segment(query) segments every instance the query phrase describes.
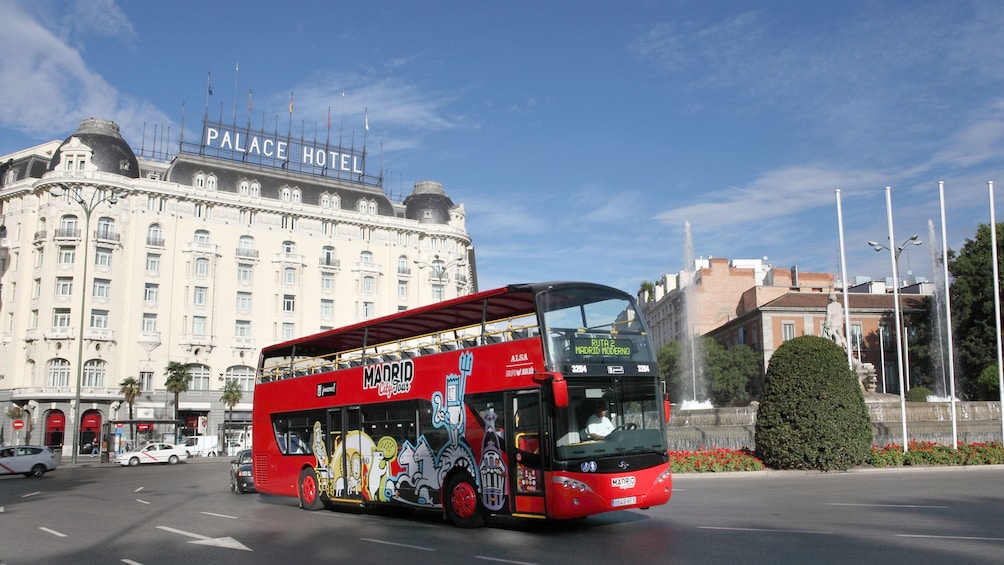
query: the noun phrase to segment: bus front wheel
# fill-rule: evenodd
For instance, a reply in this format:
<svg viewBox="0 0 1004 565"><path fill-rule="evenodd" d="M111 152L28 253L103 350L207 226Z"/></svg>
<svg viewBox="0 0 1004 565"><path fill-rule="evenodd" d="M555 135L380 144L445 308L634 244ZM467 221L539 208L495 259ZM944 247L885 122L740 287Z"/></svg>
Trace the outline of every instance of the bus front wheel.
<svg viewBox="0 0 1004 565"><path fill-rule="evenodd" d="M480 505L477 489L472 479L464 474L455 474L448 480L444 495L444 506L448 519L456 526L463 528L478 528L484 524L484 513Z"/></svg>
<svg viewBox="0 0 1004 565"><path fill-rule="evenodd" d="M317 477L315 471L311 468L304 468L299 475L298 488L300 505L302 509L313 511L322 509L324 505L321 499Z"/></svg>

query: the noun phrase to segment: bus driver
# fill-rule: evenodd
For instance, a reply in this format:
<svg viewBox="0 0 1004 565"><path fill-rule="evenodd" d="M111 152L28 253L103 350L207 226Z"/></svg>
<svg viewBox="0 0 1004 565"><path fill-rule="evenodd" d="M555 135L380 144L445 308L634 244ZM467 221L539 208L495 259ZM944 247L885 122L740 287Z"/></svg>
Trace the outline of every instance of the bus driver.
<svg viewBox="0 0 1004 565"><path fill-rule="evenodd" d="M607 416L608 408L607 403L602 400L598 400L595 405L595 412L588 419L586 425L586 432L589 438L593 440L604 440L615 428L611 421Z"/></svg>

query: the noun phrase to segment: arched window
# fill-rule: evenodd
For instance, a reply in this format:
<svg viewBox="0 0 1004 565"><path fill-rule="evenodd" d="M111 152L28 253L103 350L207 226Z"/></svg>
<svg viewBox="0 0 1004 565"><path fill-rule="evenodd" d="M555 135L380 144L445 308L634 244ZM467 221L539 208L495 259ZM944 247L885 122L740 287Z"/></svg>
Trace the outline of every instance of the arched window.
<svg viewBox="0 0 1004 565"><path fill-rule="evenodd" d="M70 362L61 358L49 360L47 370L47 386L52 387L65 387L69 386L70 378Z"/></svg>
<svg viewBox="0 0 1004 565"><path fill-rule="evenodd" d="M253 368L248 366L233 366L226 369L225 380L236 380L240 385L240 390L244 392L252 392L254 389L254 382L255 372ZM250 399L245 398L241 399L246 401Z"/></svg>
<svg viewBox="0 0 1004 565"><path fill-rule="evenodd" d="M190 390L197 391L210 390L210 379L211 373L208 366L200 364L192 364L187 367L189 373L193 376L190 386Z"/></svg>
<svg viewBox="0 0 1004 565"><path fill-rule="evenodd" d="M238 254L245 257L252 256L255 248L254 239L252 236L245 236L247 235L239 237L238 250Z"/></svg>
<svg viewBox="0 0 1004 565"><path fill-rule="evenodd" d="M148 227L147 242L148 245L163 246L164 240L162 227L158 224L152 224Z"/></svg>
<svg viewBox="0 0 1004 565"><path fill-rule="evenodd" d="M331 198L331 208L335 210L337 210L341 209L341 205L340 196L336 194L334 194Z"/></svg>
<svg viewBox="0 0 1004 565"><path fill-rule="evenodd" d="M378 209L377 204L375 201L372 201L368 202L368 213L372 215L376 215Z"/></svg>
<svg viewBox="0 0 1004 565"><path fill-rule="evenodd" d="M216 190L218 185L218 181L216 176L214 174L210 174L207 178L206 182L208 190Z"/></svg>
<svg viewBox="0 0 1004 565"><path fill-rule="evenodd" d="M320 200L320 207L327 209L331 207L331 199L329 194L326 193L321 195Z"/></svg>
<svg viewBox="0 0 1004 565"><path fill-rule="evenodd" d="M296 246L295 242L289 241L284 241L282 244L282 253L295 254L296 252Z"/></svg>
<svg viewBox="0 0 1004 565"><path fill-rule="evenodd" d="M334 247L330 246L326 246L322 248L321 263L324 266L336 266L336 252Z"/></svg>
<svg viewBox="0 0 1004 565"><path fill-rule="evenodd" d="M261 186L259 182L255 181L251 183L251 196L254 197L258 197L260 194L260 190Z"/></svg>
<svg viewBox="0 0 1004 565"><path fill-rule="evenodd" d="M206 179L204 174L200 172L195 175L193 181L193 185L197 188L204 188Z"/></svg>
<svg viewBox="0 0 1004 565"><path fill-rule="evenodd" d="M296 269L291 267L286 267L283 272L283 276L284 284L292 286L296 284Z"/></svg>
<svg viewBox="0 0 1004 565"><path fill-rule="evenodd" d="M398 274L410 274L410 270L407 256L401 255L398 260Z"/></svg>
<svg viewBox="0 0 1004 565"><path fill-rule="evenodd" d="M371 276L364 276L362 280L363 282L363 292L366 294L374 294L376 287L376 281L375 277Z"/></svg>
<svg viewBox="0 0 1004 565"><path fill-rule="evenodd" d="M210 266L210 262L208 258L200 257L196 259L194 265L194 274L197 276L204 277L209 276Z"/></svg>
<svg viewBox="0 0 1004 565"><path fill-rule="evenodd" d="M84 365L84 369L82 382L82 386L89 387L103 387L106 373L106 362L99 359L88 360Z"/></svg>
<svg viewBox="0 0 1004 565"><path fill-rule="evenodd" d="M79 237L78 220L77 216L73 215L65 215L60 218L60 227L57 235L65 237Z"/></svg>
<svg viewBox="0 0 1004 565"><path fill-rule="evenodd" d="M293 189L292 192L291 198L292 202L297 204L301 203L301 191L298 189Z"/></svg>
<svg viewBox="0 0 1004 565"><path fill-rule="evenodd" d="M98 219L96 237L104 239L109 239L113 238L114 232L114 226L115 222L113 218L107 217L102 217Z"/></svg>
<svg viewBox="0 0 1004 565"><path fill-rule="evenodd" d="M360 199L357 204L357 212L365 214L367 210L367 203L364 199Z"/></svg>
<svg viewBox="0 0 1004 565"><path fill-rule="evenodd" d="M239 184L239 191L240 195L244 196L248 196L250 193L250 185L247 180L242 180Z"/></svg>
<svg viewBox="0 0 1004 565"><path fill-rule="evenodd" d="M284 202L290 202L291 200L291 196L292 192L290 188L288 187L284 187L281 192L281 200Z"/></svg>
<svg viewBox="0 0 1004 565"><path fill-rule="evenodd" d="M210 244L210 231L200 229L195 231L194 236L194 242L201 244Z"/></svg>
<svg viewBox="0 0 1004 565"><path fill-rule="evenodd" d="M366 251L360 252L360 262L366 264L371 264L373 261L373 256L372 252Z"/></svg>

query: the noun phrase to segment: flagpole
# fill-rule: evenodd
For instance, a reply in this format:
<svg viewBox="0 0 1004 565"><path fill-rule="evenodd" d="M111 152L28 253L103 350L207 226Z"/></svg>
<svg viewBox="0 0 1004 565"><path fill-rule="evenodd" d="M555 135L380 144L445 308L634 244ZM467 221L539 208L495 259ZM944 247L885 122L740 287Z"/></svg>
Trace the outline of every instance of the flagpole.
<svg viewBox="0 0 1004 565"><path fill-rule="evenodd" d="M847 275L844 235L844 231L841 202L841 193L840 189L835 189L837 209L839 242L841 270L844 316L845 346L849 368L853 370L853 360L850 343L850 316Z"/></svg>
<svg viewBox="0 0 1004 565"><path fill-rule="evenodd" d="M1002 441L1004 441L1004 351L1002 353L1000 292L997 237L994 197L993 181L988 181L988 185L990 205L991 240L993 275L994 301L996 333L997 366L1001 413L1001 425Z"/></svg>
<svg viewBox="0 0 1004 565"><path fill-rule="evenodd" d="M235 84L233 94L234 101L233 104L233 126L236 131L237 105L238 79L239 63L235 63Z"/></svg>
<svg viewBox="0 0 1004 565"><path fill-rule="evenodd" d="M942 255L943 276L946 320L946 337L948 352L948 367L950 383L949 389L950 401L950 410L952 422L952 449L958 449L958 434L956 404L955 375L954 370L954 351L951 306L949 284L947 235L944 192L944 181L938 181L941 219Z"/></svg>

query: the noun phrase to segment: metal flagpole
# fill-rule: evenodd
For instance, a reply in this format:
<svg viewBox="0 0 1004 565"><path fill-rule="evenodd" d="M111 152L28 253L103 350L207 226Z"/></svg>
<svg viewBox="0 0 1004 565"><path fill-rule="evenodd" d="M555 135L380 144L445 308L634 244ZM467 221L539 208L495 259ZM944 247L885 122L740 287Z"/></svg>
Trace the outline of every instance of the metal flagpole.
<svg viewBox="0 0 1004 565"><path fill-rule="evenodd" d="M841 202L841 193L840 189L835 189L837 207L839 242L841 270L844 316L845 346L849 368L853 369L853 359L850 344L850 314L848 292L847 272L844 239L844 232Z"/></svg>
<svg viewBox="0 0 1004 565"><path fill-rule="evenodd" d="M908 452L904 372L902 347L903 341L902 336L899 297L899 286L898 263L895 250L891 194L891 187L886 186L885 190L886 198L889 245L890 258L893 276L894 320L896 326L897 360L902 428L903 453Z"/></svg>
<svg viewBox="0 0 1004 565"><path fill-rule="evenodd" d="M949 389L950 399L950 408L952 423L952 445L954 450L958 448L958 440L954 362L954 350L951 307L949 287L948 254L946 220L944 198L944 181L939 181L939 189L941 222L942 256L946 321L946 338L948 350L948 367L950 383Z"/></svg>
<svg viewBox="0 0 1004 565"><path fill-rule="evenodd" d="M1004 353L1002 353L1001 326L1000 293L997 238L995 212L993 182L988 180L988 185L990 204L990 218L994 297L996 336L997 360L1000 401L1001 408L1004 409ZM1001 426L1002 440L1004 442L1004 410L1002 410Z"/></svg>

